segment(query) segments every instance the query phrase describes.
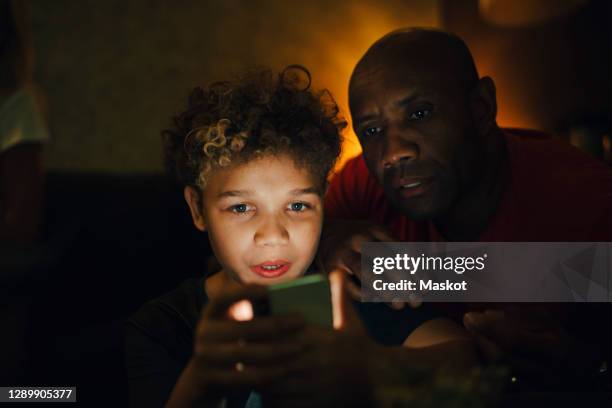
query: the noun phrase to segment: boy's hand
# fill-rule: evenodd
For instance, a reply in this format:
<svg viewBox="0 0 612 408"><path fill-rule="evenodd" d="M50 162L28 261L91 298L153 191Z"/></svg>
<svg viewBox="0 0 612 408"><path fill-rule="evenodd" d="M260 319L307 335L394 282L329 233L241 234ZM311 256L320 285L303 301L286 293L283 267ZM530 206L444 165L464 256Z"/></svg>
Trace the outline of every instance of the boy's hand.
<svg viewBox="0 0 612 408"><path fill-rule="evenodd" d="M195 331L194 353L189 367L195 372L200 387L208 393L221 395L229 390L258 388L273 383L286 375L289 367L288 362L294 360L296 355L303 350L303 343L297 340L297 336L303 331L304 321L299 315L280 317L256 317L248 321L236 321L228 317L228 310L235 303L245 299L254 303L267 298L267 290L264 286L252 286L226 288L206 306Z"/></svg>
<svg viewBox="0 0 612 408"><path fill-rule="evenodd" d="M336 330L315 326L308 326L298 335L305 348L291 363L291 374L268 386L260 388L266 407L296 407L371 406L372 376L375 361L380 356L379 347L368 336L349 299L346 287L345 271L333 271L330 275L332 292L337 291L339 296L333 301L339 305L338 310L342 315L340 327Z"/></svg>
<svg viewBox="0 0 612 408"><path fill-rule="evenodd" d="M370 361L377 356L376 346L363 335L342 330L338 331L311 326L305 330L302 337L308 345L307 349L291 364L292 374L267 387L261 389L266 407L329 407L348 406L352 407L371 406L372 379L370 377Z"/></svg>

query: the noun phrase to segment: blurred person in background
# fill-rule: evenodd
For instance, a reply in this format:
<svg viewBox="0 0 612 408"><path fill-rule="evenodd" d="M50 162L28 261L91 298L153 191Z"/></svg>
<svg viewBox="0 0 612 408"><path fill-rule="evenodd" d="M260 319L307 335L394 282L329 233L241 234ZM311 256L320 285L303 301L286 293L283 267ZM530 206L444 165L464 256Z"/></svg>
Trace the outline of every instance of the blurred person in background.
<svg viewBox="0 0 612 408"><path fill-rule="evenodd" d="M41 216L42 194L44 174L42 151L42 145L50 136L41 110L41 101L33 80L33 48L31 42L31 34L28 3L21 1L0 0L0 241L4 244L29 245L38 239Z"/></svg>
<svg viewBox="0 0 612 408"><path fill-rule="evenodd" d="M0 322L3 334L0 338L0 385L16 384L26 378L28 356L26 342L32 287L26 284L24 292L18 290L31 276L34 256L32 251L40 235L44 172L42 156L42 144L50 137L40 107L40 99L33 82L33 50L31 39L29 4L23 1L0 0Z"/></svg>

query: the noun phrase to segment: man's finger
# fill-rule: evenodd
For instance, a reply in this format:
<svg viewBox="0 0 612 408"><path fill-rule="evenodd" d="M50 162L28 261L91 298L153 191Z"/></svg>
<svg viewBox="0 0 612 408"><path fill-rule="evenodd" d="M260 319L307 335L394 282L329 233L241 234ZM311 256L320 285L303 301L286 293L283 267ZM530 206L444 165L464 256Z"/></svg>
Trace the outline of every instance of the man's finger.
<svg viewBox="0 0 612 408"><path fill-rule="evenodd" d="M362 252L362 247L364 242L373 242L377 241L384 242L391 242L395 241L385 230L376 226L372 226L367 231L355 234L350 238L349 245L351 249L355 252L360 253Z"/></svg>
<svg viewBox="0 0 612 408"><path fill-rule="evenodd" d="M361 273L361 255L355 252L350 250L346 250L340 255L338 257L331 265L327 265L327 269L330 271L337 269L342 269L350 275L354 275L360 281Z"/></svg>
<svg viewBox="0 0 612 408"><path fill-rule="evenodd" d="M353 252L350 252L345 260L345 265L348 270L357 280L361 281L361 255Z"/></svg>
<svg viewBox="0 0 612 408"><path fill-rule="evenodd" d="M418 308L423 304L423 300L421 296L413 294L409 295L409 303L410 307L414 309Z"/></svg>
<svg viewBox="0 0 612 408"><path fill-rule="evenodd" d="M382 242L395 242L396 240L389 234L387 230L382 227L378 226L374 226L369 229L370 234L375 238L375 240Z"/></svg>
<svg viewBox="0 0 612 408"><path fill-rule="evenodd" d="M351 237L349 241L349 246L352 251L356 253L361 254L363 242L367 242L372 240L370 235L365 233L360 233L352 236Z"/></svg>
<svg viewBox="0 0 612 408"><path fill-rule="evenodd" d="M405 306L405 302L401 300L397 299L393 299L392 301L387 303L387 304L391 309L399 311L399 310L403 310Z"/></svg>

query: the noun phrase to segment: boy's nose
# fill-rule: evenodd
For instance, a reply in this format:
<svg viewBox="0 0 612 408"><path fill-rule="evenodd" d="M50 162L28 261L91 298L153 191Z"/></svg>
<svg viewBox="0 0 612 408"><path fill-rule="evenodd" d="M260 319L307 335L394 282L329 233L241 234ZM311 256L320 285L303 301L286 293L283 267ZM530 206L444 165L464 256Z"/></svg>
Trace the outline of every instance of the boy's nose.
<svg viewBox="0 0 612 408"><path fill-rule="evenodd" d="M262 246L275 246L287 244L289 237L289 233L281 221L275 218L268 217L267 219L263 220L256 232L254 239L256 244Z"/></svg>

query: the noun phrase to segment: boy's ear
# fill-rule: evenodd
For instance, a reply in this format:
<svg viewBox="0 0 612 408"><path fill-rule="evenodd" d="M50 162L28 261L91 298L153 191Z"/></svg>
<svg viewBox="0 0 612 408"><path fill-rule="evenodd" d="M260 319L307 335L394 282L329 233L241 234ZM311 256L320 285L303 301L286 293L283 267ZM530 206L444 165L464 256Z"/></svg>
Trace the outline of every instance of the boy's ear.
<svg viewBox="0 0 612 408"><path fill-rule="evenodd" d="M194 187L190 186L186 186L184 190L184 196L187 203L190 209L191 214L194 225L197 229L204 232L206 228L203 213L203 207L201 201L201 197L198 191Z"/></svg>

